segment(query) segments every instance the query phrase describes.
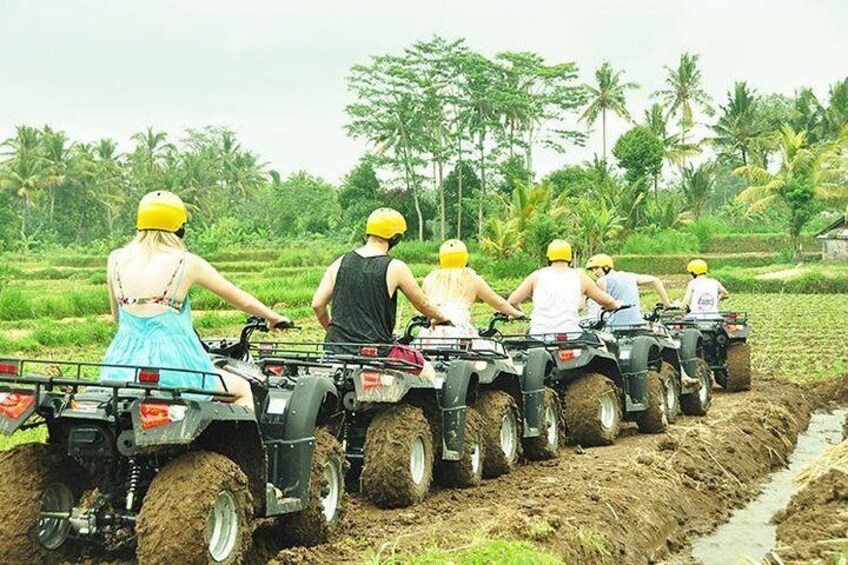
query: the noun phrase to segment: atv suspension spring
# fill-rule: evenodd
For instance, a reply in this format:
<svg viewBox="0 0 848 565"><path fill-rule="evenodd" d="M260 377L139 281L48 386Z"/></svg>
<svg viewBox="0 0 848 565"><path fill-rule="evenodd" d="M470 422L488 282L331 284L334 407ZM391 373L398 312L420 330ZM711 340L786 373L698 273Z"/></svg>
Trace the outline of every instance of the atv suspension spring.
<svg viewBox="0 0 848 565"><path fill-rule="evenodd" d="M137 464L134 458L129 458L128 481L128 486L126 498L126 511L132 511L134 504L136 491L140 482L141 466Z"/></svg>

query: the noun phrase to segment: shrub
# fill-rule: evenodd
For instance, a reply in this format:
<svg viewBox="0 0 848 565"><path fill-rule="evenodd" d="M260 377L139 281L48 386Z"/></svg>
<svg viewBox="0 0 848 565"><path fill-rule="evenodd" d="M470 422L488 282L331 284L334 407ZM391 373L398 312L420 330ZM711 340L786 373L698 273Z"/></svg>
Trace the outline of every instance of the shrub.
<svg viewBox="0 0 848 565"><path fill-rule="evenodd" d="M621 248L621 254L659 254L663 255L672 254L697 254L700 250L700 241L694 234L671 229L658 232L652 235L637 233L631 234L625 241Z"/></svg>

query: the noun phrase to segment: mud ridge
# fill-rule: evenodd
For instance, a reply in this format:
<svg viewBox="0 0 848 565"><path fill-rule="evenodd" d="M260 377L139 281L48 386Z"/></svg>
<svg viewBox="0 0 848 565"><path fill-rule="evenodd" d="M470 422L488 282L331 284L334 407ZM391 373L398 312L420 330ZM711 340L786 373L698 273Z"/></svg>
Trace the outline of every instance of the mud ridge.
<svg viewBox="0 0 848 565"><path fill-rule="evenodd" d="M417 507L394 510L379 510L359 496L353 496L343 530L329 543L313 548L295 548L281 551L270 563L360 563L365 552L390 551L400 556L437 545L447 548L465 545L475 535L525 539L574 563L648 563L683 549L693 537L708 532L756 494L762 477L784 464L801 430L806 428L812 406L799 387L758 375L754 391L732 394L716 391L708 417L682 417L665 435L641 435L630 425L613 446L580 450L565 448L556 460L528 464L472 490L439 490Z"/></svg>

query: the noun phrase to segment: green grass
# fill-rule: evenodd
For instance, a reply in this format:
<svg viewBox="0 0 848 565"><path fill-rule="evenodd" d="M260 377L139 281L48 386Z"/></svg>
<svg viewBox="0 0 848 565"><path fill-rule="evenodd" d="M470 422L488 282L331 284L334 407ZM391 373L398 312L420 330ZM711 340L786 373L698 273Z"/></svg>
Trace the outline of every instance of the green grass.
<svg viewBox="0 0 848 565"><path fill-rule="evenodd" d="M556 565L564 562L552 554L538 550L528 543L495 539L477 542L455 549L443 549L435 548L415 555L396 554L393 547L385 545L379 553L366 554L364 562L369 565L542 565Z"/></svg>

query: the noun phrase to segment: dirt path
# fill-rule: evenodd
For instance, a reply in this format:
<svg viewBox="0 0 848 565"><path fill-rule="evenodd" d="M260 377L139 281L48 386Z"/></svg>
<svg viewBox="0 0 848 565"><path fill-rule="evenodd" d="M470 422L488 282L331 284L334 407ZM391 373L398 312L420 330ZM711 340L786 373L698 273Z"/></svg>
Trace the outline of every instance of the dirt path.
<svg viewBox="0 0 848 565"><path fill-rule="evenodd" d="M422 504L410 509L380 510L356 495L351 502L344 528L333 542L314 548L296 548L281 551L271 563L359 563L369 549L382 554L416 552L437 544L443 548L463 546L477 533L529 540L573 563L646 563L683 549L690 538L706 532L728 518L730 512L756 494L758 482L776 466L780 466L793 447L799 431L807 426L811 406L797 386L760 378L752 392L731 395L717 392L708 418L683 418L666 434L638 436L632 428L614 446L577 452L574 447L565 448L556 461L524 465L510 475L484 483L482 487L465 491L445 490L434 493Z"/></svg>

